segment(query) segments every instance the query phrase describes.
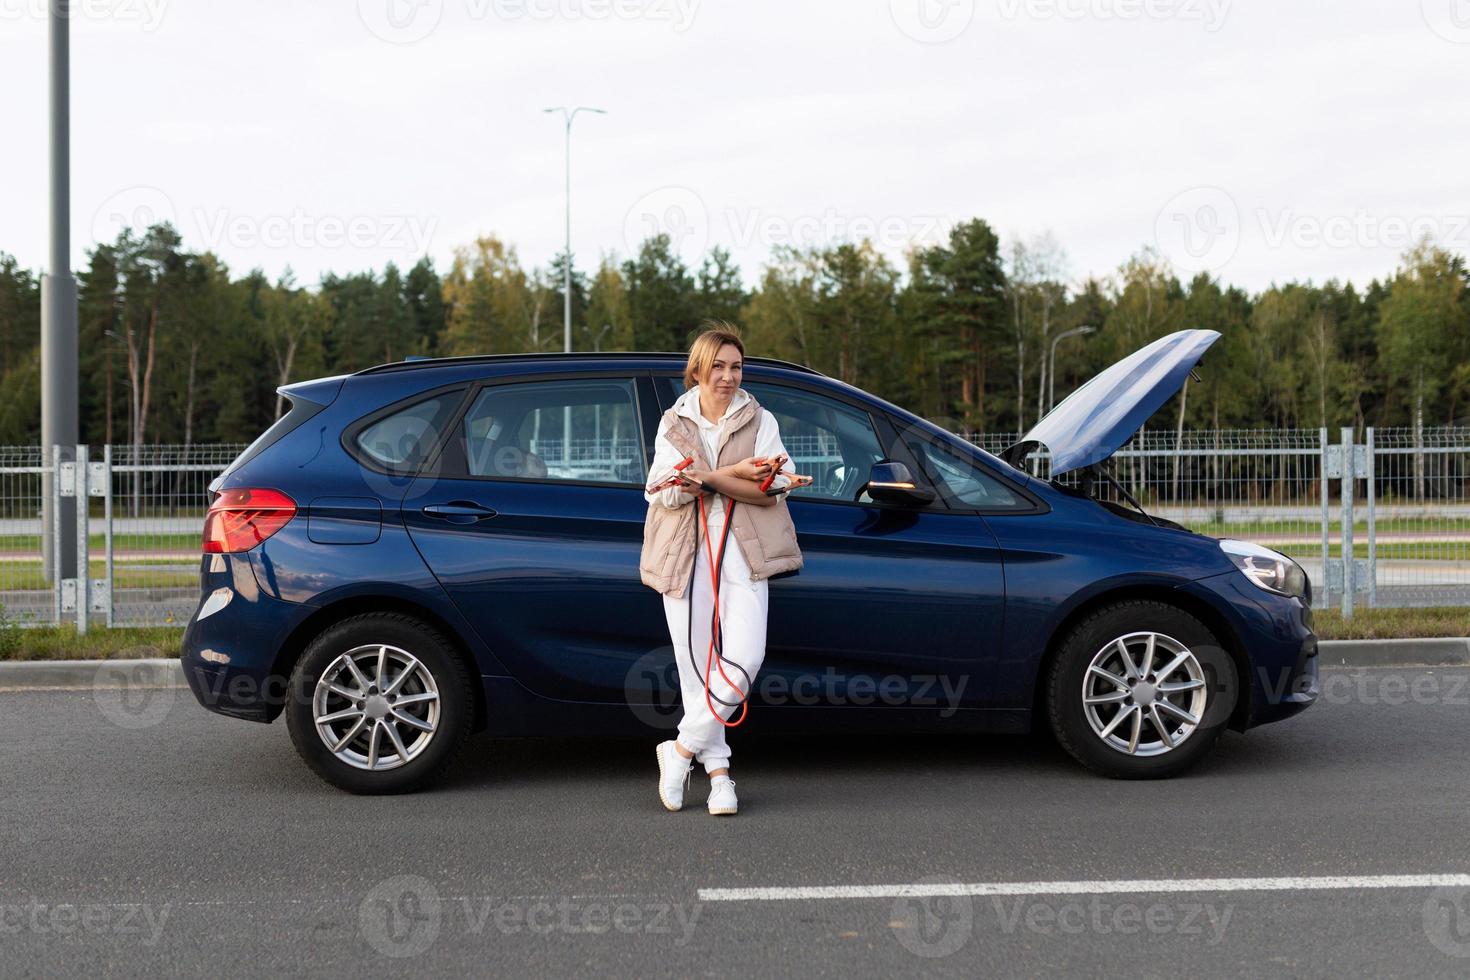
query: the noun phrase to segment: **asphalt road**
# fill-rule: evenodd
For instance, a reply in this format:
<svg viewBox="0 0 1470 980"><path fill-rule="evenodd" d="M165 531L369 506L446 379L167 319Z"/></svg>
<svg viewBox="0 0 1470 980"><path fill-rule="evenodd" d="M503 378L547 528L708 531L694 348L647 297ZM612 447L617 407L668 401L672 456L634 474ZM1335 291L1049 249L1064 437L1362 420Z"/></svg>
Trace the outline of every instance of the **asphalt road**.
<svg viewBox="0 0 1470 980"><path fill-rule="evenodd" d="M0 971L5 975L312 975L885 976L920 970L941 975L1463 976L1470 971L1470 887L1259 887L1266 877L1470 874L1470 670L1331 671L1324 702L1295 720L1224 739L1201 768L1172 782L1122 783L1089 776L1045 741L998 737L760 738L758 714L734 740L742 813L730 819L705 814L701 776L683 813L665 813L655 796L654 736L639 742L477 740L443 787L410 798L354 798L320 783L296 759L283 725L261 726L206 714L183 689L131 701L112 691L0 694ZM1077 882L1059 894L711 899L702 888L1042 882ZM1246 883L1150 892L1119 880L1248 879Z"/></svg>

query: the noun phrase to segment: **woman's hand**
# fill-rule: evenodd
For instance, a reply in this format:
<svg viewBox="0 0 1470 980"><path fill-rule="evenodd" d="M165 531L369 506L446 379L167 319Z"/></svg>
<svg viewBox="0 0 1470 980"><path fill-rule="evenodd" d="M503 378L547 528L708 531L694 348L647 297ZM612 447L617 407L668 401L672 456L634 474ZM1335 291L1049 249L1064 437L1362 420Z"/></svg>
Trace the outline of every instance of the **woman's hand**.
<svg viewBox="0 0 1470 980"><path fill-rule="evenodd" d="M764 457L752 456L730 465L725 469L733 475L756 482L762 481L772 471L771 461Z"/></svg>

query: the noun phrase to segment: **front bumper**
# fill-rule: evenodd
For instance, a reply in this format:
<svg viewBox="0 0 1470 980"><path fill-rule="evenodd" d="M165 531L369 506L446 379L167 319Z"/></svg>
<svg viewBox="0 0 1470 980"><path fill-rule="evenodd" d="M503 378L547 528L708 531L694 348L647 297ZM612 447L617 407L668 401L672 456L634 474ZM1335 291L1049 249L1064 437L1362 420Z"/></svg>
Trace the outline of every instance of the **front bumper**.
<svg viewBox="0 0 1470 980"><path fill-rule="evenodd" d="M1249 699L1232 727L1247 728L1288 718L1313 705L1321 693L1317 637L1311 627L1311 608L1301 600L1268 592L1248 582L1240 572L1233 571L1191 582L1190 590L1206 590L1213 594L1215 608L1227 611L1250 676L1241 679L1241 695Z"/></svg>

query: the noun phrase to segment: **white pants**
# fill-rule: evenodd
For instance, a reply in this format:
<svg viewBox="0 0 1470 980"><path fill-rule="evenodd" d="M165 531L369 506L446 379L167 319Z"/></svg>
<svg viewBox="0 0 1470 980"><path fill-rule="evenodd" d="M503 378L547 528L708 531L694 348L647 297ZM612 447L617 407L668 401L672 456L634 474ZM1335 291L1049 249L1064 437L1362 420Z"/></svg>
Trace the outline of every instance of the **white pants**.
<svg viewBox="0 0 1470 980"><path fill-rule="evenodd" d="M718 652L709 670L711 697L707 703L703 678L710 653L712 602L710 553L718 560L724 513L722 507L711 517L709 553L702 525L694 565L692 586L683 598L663 597L668 626L678 666L684 714L678 726L678 743L694 753L708 773L728 766L730 754L724 725L710 713L710 702L726 720L739 711L739 699L756 679L765 654L768 601L768 580L750 580L750 569L732 533L725 544L720 583L720 618L724 659L744 667L745 675L728 662L722 665L729 682L721 676ZM690 604L695 612L692 627L693 662L690 653ZM741 687L734 691L729 681Z"/></svg>

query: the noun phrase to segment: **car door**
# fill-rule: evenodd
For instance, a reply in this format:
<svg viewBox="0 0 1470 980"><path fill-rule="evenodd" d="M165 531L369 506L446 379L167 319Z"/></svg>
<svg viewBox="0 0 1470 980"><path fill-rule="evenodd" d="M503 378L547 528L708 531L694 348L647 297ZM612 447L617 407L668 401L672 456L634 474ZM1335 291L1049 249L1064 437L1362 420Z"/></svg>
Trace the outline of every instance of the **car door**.
<svg viewBox="0 0 1470 980"><path fill-rule="evenodd" d="M758 686L765 704L825 706L892 705L951 711L985 704L1004 623L1004 570L996 541L981 517L953 510L940 499L921 508L880 505L860 492L873 461L907 457L885 415L813 383L768 379L748 370L742 384L778 421L783 442L799 473L814 476L814 483L787 496L804 561L802 570L770 579L766 662ZM664 406L684 390L680 377L655 374Z"/></svg>
<svg viewBox="0 0 1470 980"><path fill-rule="evenodd" d="M402 504L403 521L431 570L482 639L518 681L537 695L566 700L621 700L629 666L649 650L669 643L661 597L640 582L639 560L646 507L643 490L649 460L648 429L657 419L648 375L579 372L573 375L510 378L480 385L453 424L441 455L412 482Z"/></svg>

